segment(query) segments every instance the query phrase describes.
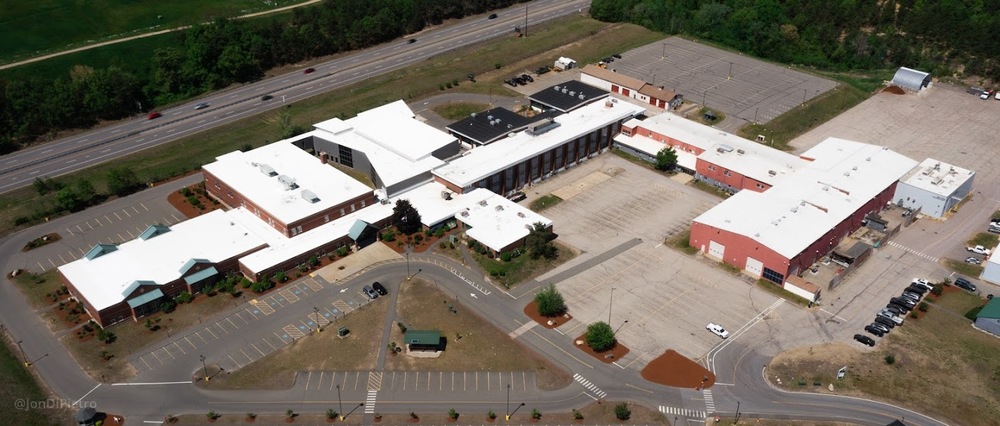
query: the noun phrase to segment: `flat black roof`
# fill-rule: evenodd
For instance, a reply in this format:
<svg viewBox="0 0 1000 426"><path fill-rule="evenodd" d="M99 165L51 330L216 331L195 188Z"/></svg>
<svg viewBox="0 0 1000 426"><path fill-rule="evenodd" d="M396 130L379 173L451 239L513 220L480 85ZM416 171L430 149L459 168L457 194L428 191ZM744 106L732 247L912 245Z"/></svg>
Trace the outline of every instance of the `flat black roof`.
<svg viewBox="0 0 1000 426"><path fill-rule="evenodd" d="M576 80L571 80L544 89L529 96L529 98L533 103L537 103L562 112L568 112L599 99L603 99L609 95L609 92Z"/></svg>
<svg viewBox="0 0 1000 426"><path fill-rule="evenodd" d="M497 107L492 109L478 113L451 124L446 127L452 134L482 145L488 144L505 136L509 133L521 131L529 125L542 119L562 114L558 112L553 112L538 114L532 117L526 117L501 107Z"/></svg>

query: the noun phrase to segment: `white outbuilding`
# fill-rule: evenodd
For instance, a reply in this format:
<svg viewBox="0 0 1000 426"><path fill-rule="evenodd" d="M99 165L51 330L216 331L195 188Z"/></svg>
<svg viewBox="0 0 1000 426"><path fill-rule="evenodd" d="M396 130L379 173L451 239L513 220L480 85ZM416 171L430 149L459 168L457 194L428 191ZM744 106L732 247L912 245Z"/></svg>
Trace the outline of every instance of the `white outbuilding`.
<svg viewBox="0 0 1000 426"><path fill-rule="evenodd" d="M897 205L912 209L920 209L922 214L932 217L941 218L951 209L957 206L971 191L976 172L928 158L915 167L900 180L896 188L894 199Z"/></svg>

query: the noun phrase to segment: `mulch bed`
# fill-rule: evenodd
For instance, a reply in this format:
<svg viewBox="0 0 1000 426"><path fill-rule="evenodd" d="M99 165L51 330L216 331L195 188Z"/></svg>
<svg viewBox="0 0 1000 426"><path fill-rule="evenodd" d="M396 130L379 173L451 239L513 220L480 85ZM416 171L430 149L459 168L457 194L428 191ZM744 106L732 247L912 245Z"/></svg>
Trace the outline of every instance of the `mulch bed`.
<svg viewBox="0 0 1000 426"><path fill-rule="evenodd" d="M545 317L538 313L537 305L535 301L533 300L526 305L523 312L527 316L545 328L552 329L556 328L570 321L573 318L568 313L562 316L554 317Z"/></svg>
<svg viewBox="0 0 1000 426"><path fill-rule="evenodd" d="M586 332L573 340L576 347L596 359L607 364L609 364L620 359L630 352L628 348L620 343L617 343L612 349L600 352L594 351L590 346L586 344ZM584 342L581 344L576 344L576 342Z"/></svg>
<svg viewBox="0 0 1000 426"><path fill-rule="evenodd" d="M681 355L673 350L667 350L664 354L651 361L641 372L641 376L645 379L652 382L673 387L699 389L704 381L705 388L711 387L715 383L716 377L710 372L699 364Z"/></svg>
<svg viewBox="0 0 1000 426"><path fill-rule="evenodd" d="M199 209L188 202L186 197L178 191L171 192L167 198L168 202L179 211L187 218L193 218L212 211L220 209L225 209L223 205L204 195L200 194L199 190L204 183L199 183L187 187L200 202L204 207L204 209Z"/></svg>

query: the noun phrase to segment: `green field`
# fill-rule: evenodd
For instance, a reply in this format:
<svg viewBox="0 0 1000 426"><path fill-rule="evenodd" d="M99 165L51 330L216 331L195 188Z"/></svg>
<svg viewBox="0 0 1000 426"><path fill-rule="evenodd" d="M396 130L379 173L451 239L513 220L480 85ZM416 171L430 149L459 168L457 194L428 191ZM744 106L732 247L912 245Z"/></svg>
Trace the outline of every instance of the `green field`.
<svg viewBox="0 0 1000 426"><path fill-rule="evenodd" d="M0 16L0 63L9 63L40 55L82 46L88 44L186 25L210 21L215 18L237 16L300 3L305 0L168 0L103 0L85 1L63 0L9 1L3 3L3 12Z"/></svg>
<svg viewBox="0 0 1000 426"><path fill-rule="evenodd" d="M0 387L0 400L5 401L0 410L0 416L5 424L18 425L50 425L71 424L71 414L64 410L54 409L48 410L36 409L28 410L18 405L23 401L36 403L45 402L47 398L28 370L24 366L15 346L5 340L0 346L0 377L4 378Z"/></svg>

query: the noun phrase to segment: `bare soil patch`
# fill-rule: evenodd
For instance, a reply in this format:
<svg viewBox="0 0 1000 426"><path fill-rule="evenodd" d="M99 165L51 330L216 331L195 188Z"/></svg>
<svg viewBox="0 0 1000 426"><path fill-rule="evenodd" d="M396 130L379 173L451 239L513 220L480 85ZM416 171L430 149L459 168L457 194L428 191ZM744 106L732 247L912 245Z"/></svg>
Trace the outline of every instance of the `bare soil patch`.
<svg viewBox="0 0 1000 426"><path fill-rule="evenodd" d="M683 388L699 388L703 386L708 388L714 385L716 378L712 373L697 363L671 349L653 360L641 371L641 376L648 381L668 386Z"/></svg>
<svg viewBox="0 0 1000 426"><path fill-rule="evenodd" d="M613 348L601 352L597 352L586 343L586 332L584 334L574 339L575 345L580 350L594 358L604 363L609 364L622 358L630 352L628 348L619 342Z"/></svg>
<svg viewBox="0 0 1000 426"><path fill-rule="evenodd" d="M526 305L523 311L527 316L545 328L552 329L556 328L568 322L573 318L569 313L567 313L561 316L551 317L547 317L539 314L536 302L533 300Z"/></svg>
<svg viewBox="0 0 1000 426"><path fill-rule="evenodd" d="M167 198L168 202L185 216L190 219L215 210L224 208L224 206L216 200L208 196L203 182L198 183L184 188L178 191L170 193ZM191 203L194 199L198 203Z"/></svg>
<svg viewBox="0 0 1000 426"><path fill-rule="evenodd" d="M884 91L883 92L891 94L901 95L906 94L906 91L898 86L891 85L882 90Z"/></svg>
<svg viewBox="0 0 1000 426"><path fill-rule="evenodd" d="M471 310L443 292L430 282L417 278L402 284L397 304L396 321L401 322L410 330L439 330L446 342L445 349L438 358L413 358L402 354L386 358L385 370L428 371L532 371L536 373L539 387L543 389L557 389L568 385L571 381L570 375L516 341L511 341L507 334L481 318ZM393 326L390 342L402 343L402 332L399 326Z"/></svg>

